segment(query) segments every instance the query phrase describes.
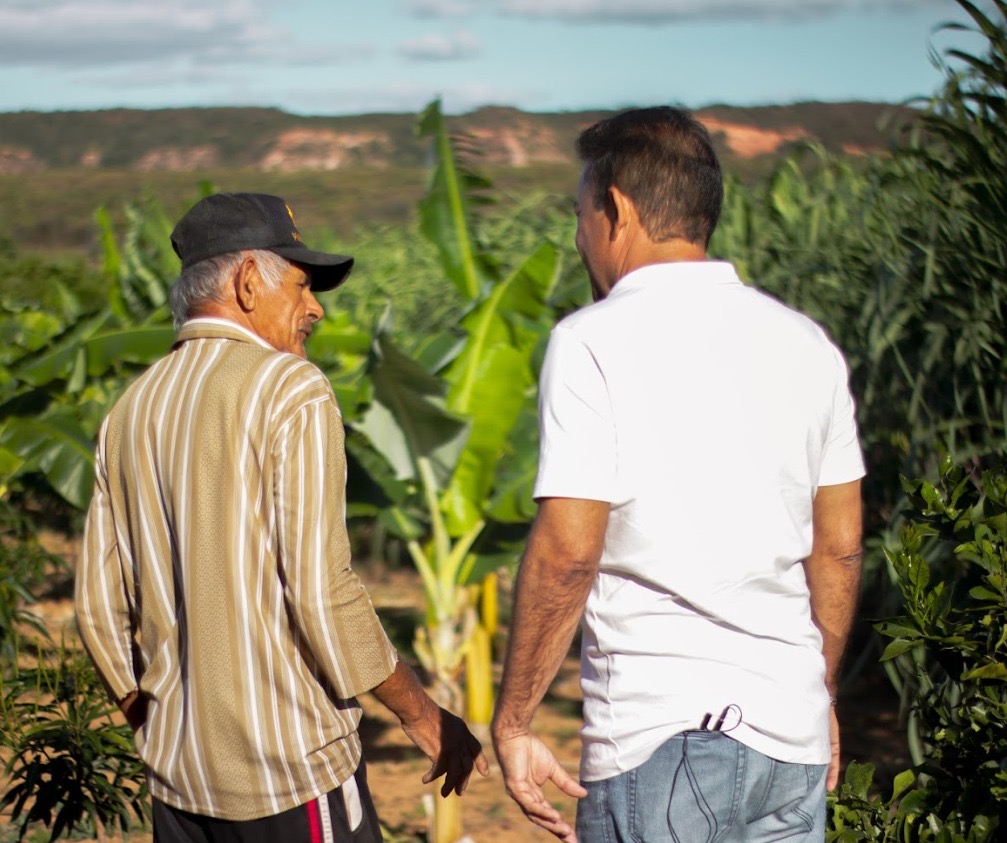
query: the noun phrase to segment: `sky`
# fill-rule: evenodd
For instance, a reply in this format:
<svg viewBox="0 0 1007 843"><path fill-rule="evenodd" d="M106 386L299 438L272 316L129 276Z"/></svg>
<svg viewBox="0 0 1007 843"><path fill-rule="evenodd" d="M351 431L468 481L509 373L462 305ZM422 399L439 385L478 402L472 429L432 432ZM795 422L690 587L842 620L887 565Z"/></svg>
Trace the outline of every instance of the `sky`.
<svg viewBox="0 0 1007 843"><path fill-rule="evenodd" d="M970 21L955 0L282 0L0 0L0 111L209 106L269 106L304 115L341 115L381 112L416 112L438 97L447 113L464 113L489 104L546 112L668 104L694 108L717 104L740 106L860 100L893 103L933 94L944 77L931 63L930 51L981 46L985 42L968 33L935 29L945 21Z"/></svg>

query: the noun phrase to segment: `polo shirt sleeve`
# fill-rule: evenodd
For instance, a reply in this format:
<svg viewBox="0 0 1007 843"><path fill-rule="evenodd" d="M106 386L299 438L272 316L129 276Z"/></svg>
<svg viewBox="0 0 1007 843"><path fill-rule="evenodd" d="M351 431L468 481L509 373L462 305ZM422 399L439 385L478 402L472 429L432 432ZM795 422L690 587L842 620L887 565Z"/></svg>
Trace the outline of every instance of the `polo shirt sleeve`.
<svg viewBox="0 0 1007 843"><path fill-rule="evenodd" d="M534 498L559 497L614 502L617 476L617 446L611 400L603 372L591 351L574 332L560 324L553 329L540 376L539 407L540 448L538 473L534 489Z"/></svg>
<svg viewBox="0 0 1007 843"><path fill-rule="evenodd" d="M287 602L304 642L337 696L349 700L381 683L393 670L398 657L377 617L366 589L350 567L350 546L345 520L345 491L346 469L343 426L336 400L320 372L315 382L305 387L295 408L276 436L277 475L275 489L277 523Z"/></svg>
<svg viewBox="0 0 1007 843"><path fill-rule="evenodd" d="M832 408L832 416L818 479L818 486L836 485L854 481L865 475L865 467L857 429L855 403L849 387L849 374L847 365L838 349L831 346L835 369L835 385Z"/></svg>

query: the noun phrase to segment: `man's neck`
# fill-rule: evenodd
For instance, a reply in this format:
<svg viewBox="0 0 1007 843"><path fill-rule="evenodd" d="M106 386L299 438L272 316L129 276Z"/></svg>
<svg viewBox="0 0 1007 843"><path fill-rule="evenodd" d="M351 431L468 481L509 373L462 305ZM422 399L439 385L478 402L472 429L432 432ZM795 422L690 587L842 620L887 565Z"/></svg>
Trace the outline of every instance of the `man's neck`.
<svg viewBox="0 0 1007 843"><path fill-rule="evenodd" d="M633 264L630 271L649 265L667 263L702 261L708 259L704 246L679 239L674 239L665 242L643 241L628 257L628 263Z"/></svg>
<svg viewBox="0 0 1007 843"><path fill-rule="evenodd" d="M708 257L704 247L698 244L676 239L664 242L644 241L628 253L622 267L618 279L613 283L613 287L623 278L635 271L647 266L670 263L707 261Z"/></svg>
<svg viewBox="0 0 1007 843"><path fill-rule="evenodd" d="M229 303L206 302L197 312L192 315L192 319L204 318L221 319L235 324L256 334L245 312Z"/></svg>

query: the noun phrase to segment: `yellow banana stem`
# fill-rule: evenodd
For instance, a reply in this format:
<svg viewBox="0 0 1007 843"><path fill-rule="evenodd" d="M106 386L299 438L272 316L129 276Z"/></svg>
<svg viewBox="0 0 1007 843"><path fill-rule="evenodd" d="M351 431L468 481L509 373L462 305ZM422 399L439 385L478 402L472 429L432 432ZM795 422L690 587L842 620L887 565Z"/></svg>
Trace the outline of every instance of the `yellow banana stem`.
<svg viewBox="0 0 1007 843"><path fill-rule="evenodd" d="M496 572L491 572L483 579L481 597L481 622L491 640L496 635L498 628L498 576Z"/></svg>
<svg viewBox="0 0 1007 843"><path fill-rule="evenodd" d="M461 803L459 797L453 792L443 799L438 792L433 795L434 803L431 843L457 843L462 837Z"/></svg>
<svg viewBox="0 0 1007 843"><path fill-rule="evenodd" d="M493 699L492 672L492 658L490 637L482 626L478 625L473 632L466 653L466 711L471 724L488 725L492 719Z"/></svg>

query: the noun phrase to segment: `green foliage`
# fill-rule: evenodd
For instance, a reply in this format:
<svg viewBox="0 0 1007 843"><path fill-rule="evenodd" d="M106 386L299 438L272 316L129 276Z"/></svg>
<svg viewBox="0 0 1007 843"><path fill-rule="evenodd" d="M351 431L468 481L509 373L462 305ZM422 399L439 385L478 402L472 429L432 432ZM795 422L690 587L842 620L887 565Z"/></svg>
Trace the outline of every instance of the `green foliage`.
<svg viewBox="0 0 1007 843"><path fill-rule="evenodd" d="M470 221L472 205L479 201L478 190L489 186L486 180L460 166L441 114L439 100L429 105L420 118L418 135L433 138L437 163L429 188L420 202L420 217L421 231L438 249L444 274L456 287L466 301L473 301L481 295L488 282L492 268L488 254L480 251L473 235Z"/></svg>
<svg viewBox="0 0 1007 843"><path fill-rule="evenodd" d="M415 360L400 352L392 341L388 319L379 322L367 375L373 387L372 399L355 430L364 433L400 485L380 476L383 463L360 454L392 500L394 510L385 513L388 528L413 541L424 522L445 556L448 537L478 536L490 506L500 503L501 478L508 456L534 449L533 442L515 446L513 432L529 430L517 422L534 403L534 362L552 322L547 304L560 270L557 250L541 240L531 255L506 276L498 266L502 261L482 244L472 220L473 186L481 190L487 185L459 167L436 102L422 115L421 130L433 137L439 161L421 211L423 231L436 248L441 261L441 277L429 279L431 293L453 285L467 308L451 329L418 344ZM521 486L510 484L511 493L520 494ZM522 507L511 505L510 512L523 513Z"/></svg>
<svg viewBox="0 0 1007 843"><path fill-rule="evenodd" d="M4 251L4 244L0 241L0 313L16 313L28 310L39 313L50 311L63 312L69 297L87 298L101 295L104 287L102 274L90 266L80 257L61 257L56 259L35 254L25 254L16 249L11 241L8 251Z"/></svg>
<svg viewBox="0 0 1007 843"><path fill-rule="evenodd" d="M461 168L436 101L422 114L419 131L433 140L437 163L420 209L421 230L436 250L440 272L430 280L430 292L452 286L463 309L450 329L422 340L411 357L392 341L390 318L382 318L376 326L366 372L367 388L356 392L362 407L346 443L350 454L372 477L382 499L375 513L383 527L404 541L421 578L427 602L426 624L417 630L416 653L436 680L443 703L461 710L460 676L465 663L483 679L474 698L469 676L470 709L481 722L489 720L491 697L488 643L496 616L479 618L473 588L501 563L500 549L487 534L490 518L525 520L528 506L506 501L531 496L526 482L515 482L507 467L512 458L534 452L534 440L514 440L534 430L521 421L534 411L535 361L553 320L548 300L559 275L559 256L553 244L542 242L508 275L501 268L502 260L479 239L472 211L487 183ZM515 460L525 480L526 464ZM485 603L495 606L495 594Z"/></svg>
<svg viewBox="0 0 1007 843"><path fill-rule="evenodd" d="M97 825L127 829L135 819L143 824L148 811L142 764L136 757L130 729L111 720L114 711L85 654L53 646L43 622L29 610L43 584L66 573L66 562L40 547L32 520L5 501L0 501L0 746L4 746L4 766L0 789L0 810L8 811L19 841L41 825L49 829L50 841L76 832L94 834Z"/></svg>
<svg viewBox="0 0 1007 843"><path fill-rule="evenodd" d="M944 817L928 808L929 789L913 771L906 771L897 776L890 797L882 798L871 795L875 767L871 764L851 763L836 794L828 796L829 821L825 839L829 843L859 843L870 841L881 843L995 843L997 826L984 816L968 817L953 811Z"/></svg>
<svg viewBox="0 0 1007 843"><path fill-rule="evenodd" d="M826 835L827 843L857 843L861 841L879 841L899 838L888 836L887 830L891 826L898 801L904 794L915 778L911 772L901 774L896 780L891 797L887 799L872 797L870 793L875 769L873 765L853 762L847 768L844 779L835 795L829 795L829 828Z"/></svg>
<svg viewBox="0 0 1007 843"><path fill-rule="evenodd" d="M27 608L35 601L35 594L53 568L62 567L61 561L46 552L39 546L31 521L16 511L5 501L0 500L0 667L16 663L19 641L24 631L30 630L42 637L46 637L45 629L39 618Z"/></svg>
<svg viewBox="0 0 1007 843"><path fill-rule="evenodd" d="M373 326L384 318L389 318L388 329L394 334L397 344L412 355L432 337L450 330L456 323L464 302L454 285L440 283L443 276L436 247L421 235L415 224L369 224L360 226L350 238L319 237L308 242L325 250L354 255L355 263L350 280L331 296L322 298L327 317L353 327L361 336L367 335L364 352ZM321 344L316 341L317 330L310 339L309 352L311 359L319 360L331 374L328 358L320 358Z"/></svg>
<svg viewBox="0 0 1007 843"><path fill-rule="evenodd" d="M0 800L0 808L10 809L12 822L20 823L19 841L38 822L50 830L50 841L77 831L94 834L98 825L128 830L134 820L145 823L149 812L142 762L136 757L131 730L127 725L115 725L111 718L113 710L86 656L65 651L56 654L53 664L41 663L30 671L7 671L2 686L3 741L12 753L5 767L8 785Z"/></svg>
<svg viewBox="0 0 1007 843"><path fill-rule="evenodd" d="M1007 329L1007 278L1003 272L1007 256L1000 220L1007 210L1007 5L997 0L987 6L995 11L996 20L982 14L975 6L960 0L986 38L987 51L984 56L950 53L967 64L967 72L949 73L945 87L932 102L917 131L894 162L891 177L901 186L897 203L886 210L900 221L899 239L906 247L902 273L880 279L863 313L866 334L886 339L866 359L871 365L860 375L865 400L879 407L887 404L892 411L874 413L883 434L902 441L908 458L900 469L907 476L932 475L936 466L923 461L935 452L935 441L960 461L1002 448L1007 440Z"/></svg>
<svg viewBox="0 0 1007 843"><path fill-rule="evenodd" d="M886 552L903 600L903 615L876 624L879 632L891 639L882 658L897 664L912 698L921 755L915 768L897 777L891 798L883 801L867 797L874 768L851 764L844 784L833 801L829 841L886 840L913 841L993 841L998 830L1007 829L1007 458L1006 453L981 472L944 459L938 483L903 481L912 514L902 528L900 546Z"/></svg>
<svg viewBox="0 0 1007 843"><path fill-rule="evenodd" d="M114 399L139 368L166 353L173 335L165 305L170 266L167 222L157 209L127 208L128 226L117 236L106 214L99 212L105 257L104 273L107 283L106 297L85 301L56 282L62 293L58 309L21 308L10 314L2 329L11 341L0 361L0 488L16 487L55 494L76 509L85 509L93 488L93 441L99 425Z"/></svg>
<svg viewBox="0 0 1007 843"><path fill-rule="evenodd" d="M900 549L888 553L904 603L905 616L879 625L880 632L893 639L885 650L885 660L909 653L918 655L899 664L915 689L919 728L926 742L922 770L935 782L936 810L960 809L966 816L981 814L1007 821L1007 475L1003 464L975 476L946 459L939 484L906 483L906 490L916 515L903 529Z"/></svg>
<svg viewBox="0 0 1007 843"><path fill-rule="evenodd" d="M177 274L178 262L170 243L170 236L173 226L164 213L159 203L148 201L142 205L133 201L124 207L125 224L118 236L107 210L101 207L96 214L104 256L104 273L109 282L109 310L124 324L163 322L167 319L167 293L171 282ZM209 186L204 184L203 193L209 192Z"/></svg>
<svg viewBox="0 0 1007 843"><path fill-rule="evenodd" d="M380 325L375 334L371 361L368 372L373 392L368 411L356 426L377 447L394 471L397 479L428 483L435 490L446 484L464 447L468 426L465 420L452 416L445 404L446 384L396 347L386 331Z"/></svg>
<svg viewBox="0 0 1007 843"><path fill-rule="evenodd" d="M87 274L74 285L61 266L28 279L39 288L10 286L0 308L0 333L5 341L0 352L0 740L7 751L0 807L7 809L21 839L40 824L50 829L50 840L76 832L94 833L96 826L129 828L132 814L143 823L147 809L142 763L136 758L129 728L111 722L112 708L85 655L52 649L43 623L28 610L45 578L60 570L65 563L40 549L26 503L47 500L53 493L78 510L86 506L93 487L93 440L101 418L137 367L164 353L172 333L156 322L164 317L164 287L147 270L146 244L156 236L146 214L134 211L121 250L107 225L105 283L92 288ZM8 277L24 277L25 262L17 263L16 256L0 269Z"/></svg>
<svg viewBox="0 0 1007 843"><path fill-rule="evenodd" d="M487 295L460 323L468 338L443 375L450 385L447 398L449 410L471 419L471 432L443 500L449 531L455 536L464 533L483 516L509 442L523 410L528 409L535 392L535 373L531 366L536 352L544 343L552 322L548 300L558 274L559 257L552 244L544 243L509 276L498 281Z"/></svg>

